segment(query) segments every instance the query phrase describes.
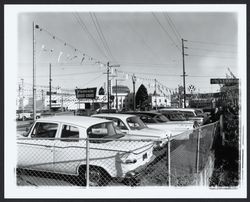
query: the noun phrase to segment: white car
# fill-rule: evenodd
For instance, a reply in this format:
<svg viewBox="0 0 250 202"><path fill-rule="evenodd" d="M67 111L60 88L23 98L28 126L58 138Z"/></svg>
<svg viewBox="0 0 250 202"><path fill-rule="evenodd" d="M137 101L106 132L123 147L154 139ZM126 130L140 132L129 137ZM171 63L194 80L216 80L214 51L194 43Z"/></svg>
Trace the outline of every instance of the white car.
<svg viewBox="0 0 250 202"><path fill-rule="evenodd" d="M196 121L199 125L202 125L203 124L205 120L204 121L204 117L205 116L201 115L201 113L200 109L195 110L197 109L187 108L165 108L158 110L161 112L167 111L176 112L180 112L184 114L184 115L187 119L188 120Z"/></svg>
<svg viewBox="0 0 250 202"><path fill-rule="evenodd" d="M170 132L165 131L167 130L162 130L150 128L145 124L143 122L138 116L134 115L127 114L109 113L101 113L103 114L98 114L92 115L92 117L103 118L107 119L108 120L112 120L115 124L115 126L119 128L123 133L128 134L134 138L136 137L149 139L160 140L159 144L156 146L162 147L167 143Z"/></svg>
<svg viewBox="0 0 250 202"><path fill-rule="evenodd" d="M137 177L146 166L154 160L153 149L154 142L140 141L126 141L129 139L123 134L118 134L112 121L97 118L74 116L56 116L52 117L37 119L27 133L26 137L17 139L18 154L17 163L17 168L71 175L78 176L84 185L87 179L85 179L87 167L86 161L86 138L89 138L88 156L89 162L89 183L97 186L106 184L109 179L113 178L122 179L133 178Z"/></svg>
<svg viewBox="0 0 250 202"><path fill-rule="evenodd" d="M149 111L136 111L134 112L130 111L132 112L127 112L125 113L130 113L138 116L149 128L158 129L166 131L170 134L173 139L189 139L189 134L191 134L193 132L194 124L193 122L186 122L182 123L178 121L170 121L163 115L161 113Z"/></svg>

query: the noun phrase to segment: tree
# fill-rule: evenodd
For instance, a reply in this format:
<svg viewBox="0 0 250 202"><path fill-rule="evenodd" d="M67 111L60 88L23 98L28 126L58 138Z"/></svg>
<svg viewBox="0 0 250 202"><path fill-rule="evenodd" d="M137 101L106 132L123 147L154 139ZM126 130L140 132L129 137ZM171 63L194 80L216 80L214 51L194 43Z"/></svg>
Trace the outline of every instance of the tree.
<svg viewBox="0 0 250 202"><path fill-rule="evenodd" d="M140 107L144 107L146 103L146 102L148 99L148 93L146 87L142 84L141 84L136 93L136 103L137 107L139 105Z"/></svg>
<svg viewBox="0 0 250 202"><path fill-rule="evenodd" d="M104 95L105 94L104 89L102 86L99 90L99 95Z"/></svg>

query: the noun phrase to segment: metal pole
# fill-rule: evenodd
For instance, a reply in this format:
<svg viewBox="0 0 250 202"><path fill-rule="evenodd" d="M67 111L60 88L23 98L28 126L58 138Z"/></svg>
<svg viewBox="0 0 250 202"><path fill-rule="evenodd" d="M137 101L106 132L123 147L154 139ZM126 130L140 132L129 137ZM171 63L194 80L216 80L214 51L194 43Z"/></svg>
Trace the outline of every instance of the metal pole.
<svg viewBox="0 0 250 202"><path fill-rule="evenodd" d="M171 144L170 140L171 142L171 133L168 137L168 183L169 181L168 185L171 186L171 154L170 156L171 149L170 151L171 145L169 144Z"/></svg>
<svg viewBox="0 0 250 202"><path fill-rule="evenodd" d="M110 108L109 104L110 106L110 90L109 92L110 87L109 76L110 71L109 62L107 64L107 101L108 99L107 107L108 111Z"/></svg>
<svg viewBox="0 0 250 202"><path fill-rule="evenodd" d="M35 42L35 22L33 22L33 119L35 122L36 118L36 67L35 63L36 65L35 59L36 61L35 54L35 47L36 49Z"/></svg>
<svg viewBox="0 0 250 202"><path fill-rule="evenodd" d="M198 175L199 169L199 160L200 146L200 139L201 129L199 126L198 132L198 136L197 139L198 137L197 142L197 155L196 168L196 172Z"/></svg>
<svg viewBox="0 0 250 202"><path fill-rule="evenodd" d="M184 56L185 58L184 47L184 41L187 41L183 39L182 40L182 50L183 64L183 80L184 94L184 108L186 108L186 93L185 78L186 75L185 70L185 61Z"/></svg>
<svg viewBox="0 0 250 202"><path fill-rule="evenodd" d="M117 87L117 78L116 80L116 110L118 110L118 100Z"/></svg>
<svg viewBox="0 0 250 202"><path fill-rule="evenodd" d="M51 75L51 62L49 65L49 108L51 112L51 80L52 82Z"/></svg>
<svg viewBox="0 0 250 202"><path fill-rule="evenodd" d="M22 80L22 111L24 114L24 81L23 83L24 79L20 79Z"/></svg>
<svg viewBox="0 0 250 202"><path fill-rule="evenodd" d="M87 137L86 142L86 187L89 187L89 140Z"/></svg>
<svg viewBox="0 0 250 202"><path fill-rule="evenodd" d="M156 91L157 87L156 88L157 83L156 85L157 80L155 78L155 107L157 111L157 95Z"/></svg>

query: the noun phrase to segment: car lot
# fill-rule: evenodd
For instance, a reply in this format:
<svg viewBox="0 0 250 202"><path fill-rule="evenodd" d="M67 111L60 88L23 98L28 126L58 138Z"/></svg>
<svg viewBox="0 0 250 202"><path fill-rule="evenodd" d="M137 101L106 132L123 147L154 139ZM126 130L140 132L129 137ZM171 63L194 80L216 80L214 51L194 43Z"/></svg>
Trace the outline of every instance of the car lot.
<svg viewBox="0 0 250 202"><path fill-rule="evenodd" d="M197 133L193 133L185 137L191 137L191 139L187 138L178 138L171 140L170 146L170 153L168 153L168 143L161 149L152 151L154 158L144 169L139 171L141 177L139 181L133 182L135 180L131 178L125 178L122 180L116 180L116 177L109 181L106 185L112 186L123 185L131 185L135 184L146 185L152 185L156 184L167 185L169 178L168 169L171 161L171 168L175 169L175 174L178 173L185 175L194 172L196 167L197 149ZM35 156L34 146L32 151L28 151L27 148L19 150L19 158L21 154L24 163L28 167L38 160L35 164L40 165L46 164L43 169L33 169L32 174L25 172L21 172L21 175L17 175L17 181L18 185L31 185L35 186L46 185L55 185L66 186L79 185L75 181L62 174L68 165L72 169L72 163L62 163L69 161L75 161L75 157L79 154L79 150L71 150L66 149L62 155L56 155L62 159L58 162L53 163L54 166L61 171L51 174L45 174L42 170L46 170L49 166L47 163L48 153L41 158L42 151L40 146L51 146L53 145L59 148L66 147L79 147L81 144L73 142L63 142L63 140L54 141L48 140L46 144L40 140L38 152ZM36 120L38 124L45 123L49 121L55 123L59 121L62 125L69 120L71 126L67 127L71 134L76 133L75 128L89 120L93 121L98 118L71 116L55 116ZM118 141L113 140L115 144L111 144L107 149L107 144L102 146L102 142L97 142L98 148L103 151L107 150L109 153L113 150L115 145L116 150L124 150L125 148L140 147L146 144L142 142L130 138L126 145ZM17 121L17 134L24 133L29 126L31 125L32 121ZM94 138L98 138L103 132L108 131L96 126L91 129ZM136 158L129 159L127 163L131 164L128 170L135 169L136 167L131 166L134 162L138 161L138 167L142 161L138 159L144 159L143 155L139 155L141 157L134 161ZM204 138L206 135L209 139L214 130L205 128L199 138ZM100 159L98 156L100 153L90 149L90 156L94 158ZM107 161L106 156L100 165L110 167L113 163ZM58 131L54 137L61 138L59 135L64 130L58 128ZM97 119L103 123L112 123L110 120ZM33 126L33 129L29 131L30 136L35 130L36 126ZM123 172L125 167L115 165L117 170L118 167L123 169L119 170ZM33 158L27 158L27 154L32 153ZM146 158L150 159L151 151L146 155ZM26 140L27 141L20 144L32 143ZM108 113L107 117L111 117L113 115ZM75 175L69 175L74 179L75 179ZM123 116L132 116L125 114L121 114ZM85 155L86 150L80 154ZM106 114L95 115L98 116L103 116ZM181 134L180 137L184 137L185 134ZM117 124L113 119L114 123L117 128ZM84 133L82 130L78 135ZM53 125L51 129L56 129ZM208 146L212 143L208 141ZM102 152L102 159L103 156L105 152ZM169 162L168 160L171 155L171 159ZM43 134L49 134L49 130L48 132ZM149 138L153 136L149 134ZM80 162L76 158L76 162ZM119 114L112 114L118 116ZM154 138L152 142L156 141ZM76 120L82 120L80 122ZM86 134L90 134L87 131ZM121 174L122 177L125 174Z"/></svg>

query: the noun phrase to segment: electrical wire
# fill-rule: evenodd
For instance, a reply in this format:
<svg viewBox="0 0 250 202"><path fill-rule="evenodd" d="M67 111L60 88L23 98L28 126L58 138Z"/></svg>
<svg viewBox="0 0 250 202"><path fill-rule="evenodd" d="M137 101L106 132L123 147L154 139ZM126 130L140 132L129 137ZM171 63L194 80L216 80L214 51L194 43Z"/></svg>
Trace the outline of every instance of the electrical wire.
<svg viewBox="0 0 250 202"><path fill-rule="evenodd" d="M101 48L94 37L93 36L88 29L86 25L82 19L81 18L80 16L76 11L75 15L73 12L74 17L75 17L78 24L79 24L83 31L87 33L90 38L94 43L97 47L101 54L107 59L108 59L107 55L105 53Z"/></svg>
<svg viewBox="0 0 250 202"><path fill-rule="evenodd" d="M175 37L176 37L177 41L180 41L182 37L181 37L178 32L176 35L176 32L173 25L172 25L170 20L171 20L169 16L166 14L166 16L164 12L163 14L164 16L169 25L173 32Z"/></svg>
<svg viewBox="0 0 250 202"><path fill-rule="evenodd" d="M173 43L178 50L181 51L180 47L177 45L168 32L165 28L161 23L157 17L153 12L152 14L153 16L156 21L160 26L162 29L167 35Z"/></svg>
<svg viewBox="0 0 250 202"><path fill-rule="evenodd" d="M235 44L224 44L220 43L210 42L200 41L188 40L188 42L198 43L203 44L215 45L220 46L228 46L237 47L237 45Z"/></svg>

